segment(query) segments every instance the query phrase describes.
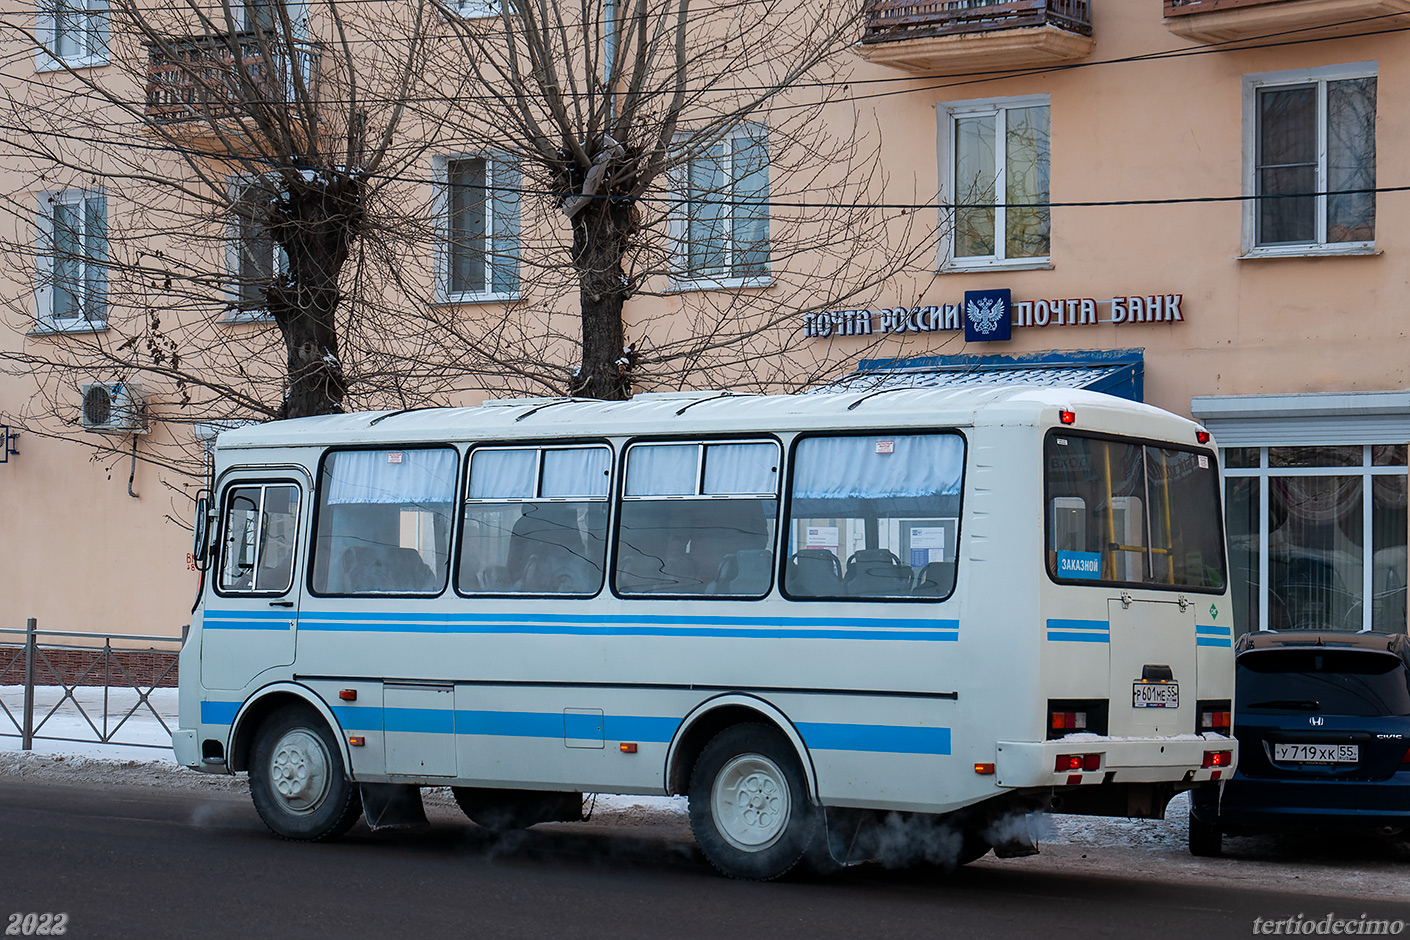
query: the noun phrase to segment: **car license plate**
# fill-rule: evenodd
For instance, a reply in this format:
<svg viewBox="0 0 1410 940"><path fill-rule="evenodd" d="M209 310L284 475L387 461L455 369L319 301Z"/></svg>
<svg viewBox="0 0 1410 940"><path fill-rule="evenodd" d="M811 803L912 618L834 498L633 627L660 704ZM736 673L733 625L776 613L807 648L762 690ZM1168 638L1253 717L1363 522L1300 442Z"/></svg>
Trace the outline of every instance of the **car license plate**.
<svg viewBox="0 0 1410 940"><path fill-rule="evenodd" d="M1137 681L1133 683L1133 707L1140 708L1179 708L1179 687L1177 682L1152 683Z"/></svg>
<svg viewBox="0 0 1410 940"><path fill-rule="evenodd" d="M1318 763L1354 763L1359 761L1359 745L1314 744L1306 743L1279 743L1274 745L1274 760L1282 762Z"/></svg>

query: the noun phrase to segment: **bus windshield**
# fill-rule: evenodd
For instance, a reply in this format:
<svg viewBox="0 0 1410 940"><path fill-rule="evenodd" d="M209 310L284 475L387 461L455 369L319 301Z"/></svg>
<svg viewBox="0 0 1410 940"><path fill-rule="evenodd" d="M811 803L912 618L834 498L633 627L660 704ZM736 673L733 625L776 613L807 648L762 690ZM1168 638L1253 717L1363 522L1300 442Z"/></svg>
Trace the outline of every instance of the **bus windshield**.
<svg viewBox="0 0 1410 940"><path fill-rule="evenodd" d="M1216 461L1211 453L1173 448L1169 445L1093 437L1055 430L1045 440L1045 480L1047 507L1047 565L1054 580L1221 591L1226 581Z"/></svg>

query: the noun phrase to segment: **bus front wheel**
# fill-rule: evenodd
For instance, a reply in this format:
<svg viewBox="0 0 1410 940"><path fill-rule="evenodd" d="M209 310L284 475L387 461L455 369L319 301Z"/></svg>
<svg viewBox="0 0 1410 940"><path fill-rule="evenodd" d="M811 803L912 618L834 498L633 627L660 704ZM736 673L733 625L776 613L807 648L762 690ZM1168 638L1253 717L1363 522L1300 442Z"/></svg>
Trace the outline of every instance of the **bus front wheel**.
<svg viewBox="0 0 1410 940"><path fill-rule="evenodd" d="M810 800L801 764L790 742L776 728L758 722L730 727L713 738L701 753L694 766L689 785L689 813L692 831L703 853L715 868L731 877L750 880L773 880L791 871L821 836L820 813Z"/></svg>
<svg viewBox="0 0 1410 940"><path fill-rule="evenodd" d="M250 789L253 802L265 825L277 836L294 841L317 841L338 837L354 824L361 810L358 789L347 777L338 742L324 720L308 707L289 705L276 710L260 727L254 744L250 769Z"/></svg>

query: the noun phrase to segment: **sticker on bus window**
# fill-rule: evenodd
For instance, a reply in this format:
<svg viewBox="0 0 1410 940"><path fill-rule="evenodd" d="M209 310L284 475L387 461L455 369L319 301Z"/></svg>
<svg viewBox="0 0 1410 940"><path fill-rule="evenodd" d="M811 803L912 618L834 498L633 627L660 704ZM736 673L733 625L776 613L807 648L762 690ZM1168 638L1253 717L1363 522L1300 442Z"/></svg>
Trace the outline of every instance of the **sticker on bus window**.
<svg viewBox="0 0 1410 940"><path fill-rule="evenodd" d="M876 441L875 450L875 454L892 454L895 450L895 442L891 440Z"/></svg>
<svg viewBox="0 0 1410 940"><path fill-rule="evenodd" d="M1098 552L1058 551L1057 556L1057 575L1061 578L1096 580L1100 579L1101 556Z"/></svg>
<svg viewBox="0 0 1410 940"><path fill-rule="evenodd" d="M388 464L401 464L403 461L403 453L399 452L390 452L387 456L387 460Z"/></svg>
<svg viewBox="0 0 1410 940"><path fill-rule="evenodd" d="M1204 455L1198 455L1198 465L1200 469L1209 469L1209 464L1208 457Z"/></svg>

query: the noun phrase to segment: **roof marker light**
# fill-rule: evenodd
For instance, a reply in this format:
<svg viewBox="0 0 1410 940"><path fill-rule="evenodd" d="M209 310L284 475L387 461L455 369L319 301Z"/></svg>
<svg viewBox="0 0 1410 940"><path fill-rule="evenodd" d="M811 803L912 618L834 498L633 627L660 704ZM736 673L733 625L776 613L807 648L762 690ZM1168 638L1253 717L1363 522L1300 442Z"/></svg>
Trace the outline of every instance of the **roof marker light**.
<svg viewBox="0 0 1410 940"><path fill-rule="evenodd" d="M1062 409L1059 414L1061 423L1065 425L1073 425L1075 422L1075 412L1071 410Z"/></svg>
<svg viewBox="0 0 1410 940"><path fill-rule="evenodd" d="M1206 430L1201 428L1196 430L1196 439L1199 444L1208 444L1211 439L1211 434Z"/></svg>

